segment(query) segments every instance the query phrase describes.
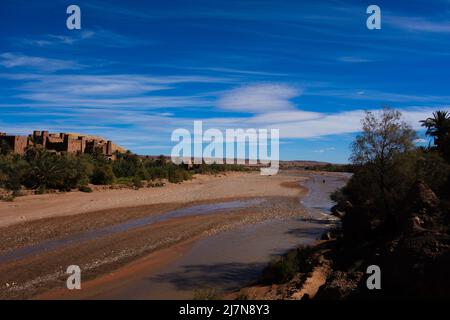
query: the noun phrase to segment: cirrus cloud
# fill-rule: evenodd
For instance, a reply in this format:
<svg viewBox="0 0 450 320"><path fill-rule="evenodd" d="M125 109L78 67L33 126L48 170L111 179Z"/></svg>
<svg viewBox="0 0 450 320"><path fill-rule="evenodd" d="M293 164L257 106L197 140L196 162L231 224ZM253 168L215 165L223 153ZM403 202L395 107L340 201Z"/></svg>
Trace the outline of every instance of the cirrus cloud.
<svg viewBox="0 0 450 320"><path fill-rule="evenodd" d="M8 52L0 54L0 65L6 68L25 67L36 69L44 71L55 71L67 69L79 69L83 67L83 66L74 61L67 60L53 59L41 57L31 56L15 53Z"/></svg>

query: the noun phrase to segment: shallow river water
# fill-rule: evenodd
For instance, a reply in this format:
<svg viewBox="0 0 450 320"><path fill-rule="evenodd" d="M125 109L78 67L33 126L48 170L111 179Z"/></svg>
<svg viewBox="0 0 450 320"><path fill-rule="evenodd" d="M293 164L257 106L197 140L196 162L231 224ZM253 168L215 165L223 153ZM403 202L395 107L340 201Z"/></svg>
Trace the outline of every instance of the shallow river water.
<svg viewBox="0 0 450 320"><path fill-rule="evenodd" d="M161 214L148 216L142 218L132 219L125 222L102 228L91 230L52 240L45 241L38 244L16 249L2 254L0 254L0 263L4 263L25 258L31 256L58 249L82 243L104 237L128 231L134 229L169 220L174 218L198 215L214 214L220 212L227 212L252 206L262 203L265 199L252 199L248 200L242 200L222 202L211 204L205 204L192 206L171 211Z"/></svg>

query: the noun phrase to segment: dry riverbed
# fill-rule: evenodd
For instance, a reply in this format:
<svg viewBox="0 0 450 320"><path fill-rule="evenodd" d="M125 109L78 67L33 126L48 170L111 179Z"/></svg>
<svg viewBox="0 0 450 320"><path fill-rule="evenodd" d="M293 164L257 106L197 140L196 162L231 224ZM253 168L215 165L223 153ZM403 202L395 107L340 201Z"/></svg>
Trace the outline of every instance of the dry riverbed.
<svg viewBox="0 0 450 320"><path fill-rule="evenodd" d="M181 184L171 185L161 188L134 190L111 190L86 194L80 192L22 197L11 203L0 202L0 298L64 297L67 266L75 264L81 266L83 284L112 272L141 258L146 259L163 251L167 260L177 252L176 248L188 245L199 239L247 225L270 220L281 220L304 215L306 210L299 204L299 197L306 191L298 185L305 177L284 173L270 177L253 173L234 173L218 176L197 176L194 180ZM164 215L171 215L169 219L164 219ZM228 205L239 200L237 205ZM182 208L195 208L186 211ZM115 230L116 225L123 226Z"/></svg>

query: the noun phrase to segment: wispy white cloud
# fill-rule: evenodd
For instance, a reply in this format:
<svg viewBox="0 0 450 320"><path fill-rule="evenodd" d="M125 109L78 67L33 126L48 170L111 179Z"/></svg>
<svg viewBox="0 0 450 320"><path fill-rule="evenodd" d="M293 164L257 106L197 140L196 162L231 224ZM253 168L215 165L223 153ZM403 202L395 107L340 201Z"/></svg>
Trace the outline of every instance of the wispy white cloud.
<svg viewBox="0 0 450 320"><path fill-rule="evenodd" d="M291 122L272 122L266 123L266 127L272 128L276 128L280 130L280 135L284 138L315 138L324 136L356 133L361 130L361 120L365 115L364 110L354 110L331 113L323 113L317 118L308 120ZM404 108L398 109L402 112L404 120L412 126L416 130L421 129L420 120L426 119L434 110L434 108L428 107L422 107L420 108L414 107L412 108ZM381 111L378 108L370 111L377 113ZM449 107L444 109L450 109Z"/></svg>
<svg viewBox="0 0 450 320"><path fill-rule="evenodd" d="M316 149L318 150L313 150L314 153L323 153L333 151L337 149L334 147L326 147L328 148Z"/></svg>
<svg viewBox="0 0 450 320"><path fill-rule="evenodd" d="M34 106L40 105L47 107L56 106L102 108L130 108L137 107L153 109L151 108L201 107L213 105L213 98L207 94L180 95L176 93L177 85L197 83L226 83L230 80L226 78L190 75L157 77L133 74L105 75L57 74L33 74L20 73L16 74L0 74L0 78L5 78L22 82L16 89L21 92L14 97L24 99L28 102L33 102Z"/></svg>
<svg viewBox="0 0 450 320"><path fill-rule="evenodd" d="M231 89L223 94L218 101L217 106L222 109L240 112L262 113L273 110L287 110L292 109L295 105L289 100L301 94L301 90L292 86L281 84L254 84Z"/></svg>
<svg viewBox="0 0 450 320"><path fill-rule="evenodd" d="M291 110L293 111L271 112L267 112L262 114L258 114L249 119L249 122L256 125L257 124L275 122L280 122L285 123L303 121L317 119L323 116L323 114L318 112L312 112L297 110Z"/></svg>
<svg viewBox="0 0 450 320"><path fill-rule="evenodd" d="M403 30L414 32L444 33L450 33L450 21L431 21L421 17L410 17L390 15L385 17L383 21L391 25Z"/></svg>
<svg viewBox="0 0 450 320"><path fill-rule="evenodd" d="M355 100L368 101L377 101L388 104L395 103L441 103L450 99L450 95L436 95L405 93L399 93L367 89L360 89L356 86L353 88L342 88L329 86L331 88L310 88L304 91L303 95L308 96L313 96L330 97Z"/></svg>
<svg viewBox="0 0 450 320"><path fill-rule="evenodd" d="M360 109L348 111L339 111L331 113L310 113L297 110L283 112L283 117L277 117L270 113L247 117L222 118L204 119L204 126L216 128L223 130L227 128L256 128L279 129L281 138L306 139L313 139L328 136L336 136L344 134L353 134L361 131L361 121L365 115L365 110ZM421 129L420 121L430 116L434 110L433 107L412 107L399 109L402 113L404 120L408 123L416 130ZM369 111L379 114L382 109L373 109ZM450 109L450 106L444 109Z"/></svg>
<svg viewBox="0 0 450 320"><path fill-rule="evenodd" d="M148 76L140 74L122 74L98 75L78 74L70 75L51 74L3 73L0 77L20 81L15 90L21 93L13 97L25 99L22 104L0 104L0 108L6 107L10 116L14 114L39 119L36 123L36 128L43 127L53 130L90 132L107 136L128 148L156 145L162 146L169 144L171 131L176 128L191 128L196 113L186 113L186 108L197 110L208 107L207 117L203 118L205 128L216 128L222 130L229 128L270 128L279 129L281 138L312 139L320 137L355 133L360 131L364 110L338 111L328 113L304 111L292 100L301 94L301 89L293 85L270 83L259 83L235 88L227 91L198 93L178 95L176 89L184 84L201 83L230 83L228 78L191 75L171 76ZM401 109L405 119L413 125L416 130L420 128L419 120L427 118L435 108L422 106ZM359 92L355 90L357 95L376 95L369 90ZM159 113L155 109L173 108L173 112L164 111ZM35 112L39 112L39 116L33 117ZM400 97L406 100L412 97ZM7 124L3 130L9 130ZM230 112L226 117L221 115ZM23 107L28 107L25 113ZM17 130L17 126L10 129Z"/></svg>
<svg viewBox="0 0 450 320"><path fill-rule="evenodd" d="M279 73L266 71L254 70L239 69L222 67L192 67L178 66L175 68L181 69L185 69L203 71L207 71L219 73L227 73L241 75L245 75L266 76L287 76L290 74L284 73ZM165 66L173 68L175 66Z"/></svg>
<svg viewBox="0 0 450 320"><path fill-rule="evenodd" d="M28 38L14 39L14 42L24 45L29 45L42 47L46 47L62 45L74 45L82 42L90 45L108 47L131 47L146 44L155 43L151 41L136 38L131 35L124 35L104 29L84 29L79 32L72 34L49 34L34 38Z"/></svg>
<svg viewBox="0 0 450 320"><path fill-rule="evenodd" d="M55 71L69 69L79 69L83 67L83 66L74 61L69 60L65 60L46 58L42 57L30 56L17 53L8 52L0 54L0 65L6 68L26 67L44 71Z"/></svg>

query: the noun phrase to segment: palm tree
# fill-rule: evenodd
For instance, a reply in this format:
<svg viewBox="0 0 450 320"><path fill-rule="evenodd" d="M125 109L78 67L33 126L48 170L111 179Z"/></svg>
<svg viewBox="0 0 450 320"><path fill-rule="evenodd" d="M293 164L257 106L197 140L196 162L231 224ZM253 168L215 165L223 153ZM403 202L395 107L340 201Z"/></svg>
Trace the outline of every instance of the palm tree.
<svg viewBox="0 0 450 320"><path fill-rule="evenodd" d="M32 147L27 150L26 156L29 160L30 168L26 182L28 186L34 189L42 188L44 190L49 187L55 187L62 184L65 177L65 174L68 169L65 164L62 157L51 153L45 149Z"/></svg>
<svg viewBox="0 0 450 320"><path fill-rule="evenodd" d="M431 117L421 121L423 127L427 127L426 134L434 139L434 143L439 151L448 159L448 157L450 154L450 113L447 111L440 110L433 113L433 117Z"/></svg>

